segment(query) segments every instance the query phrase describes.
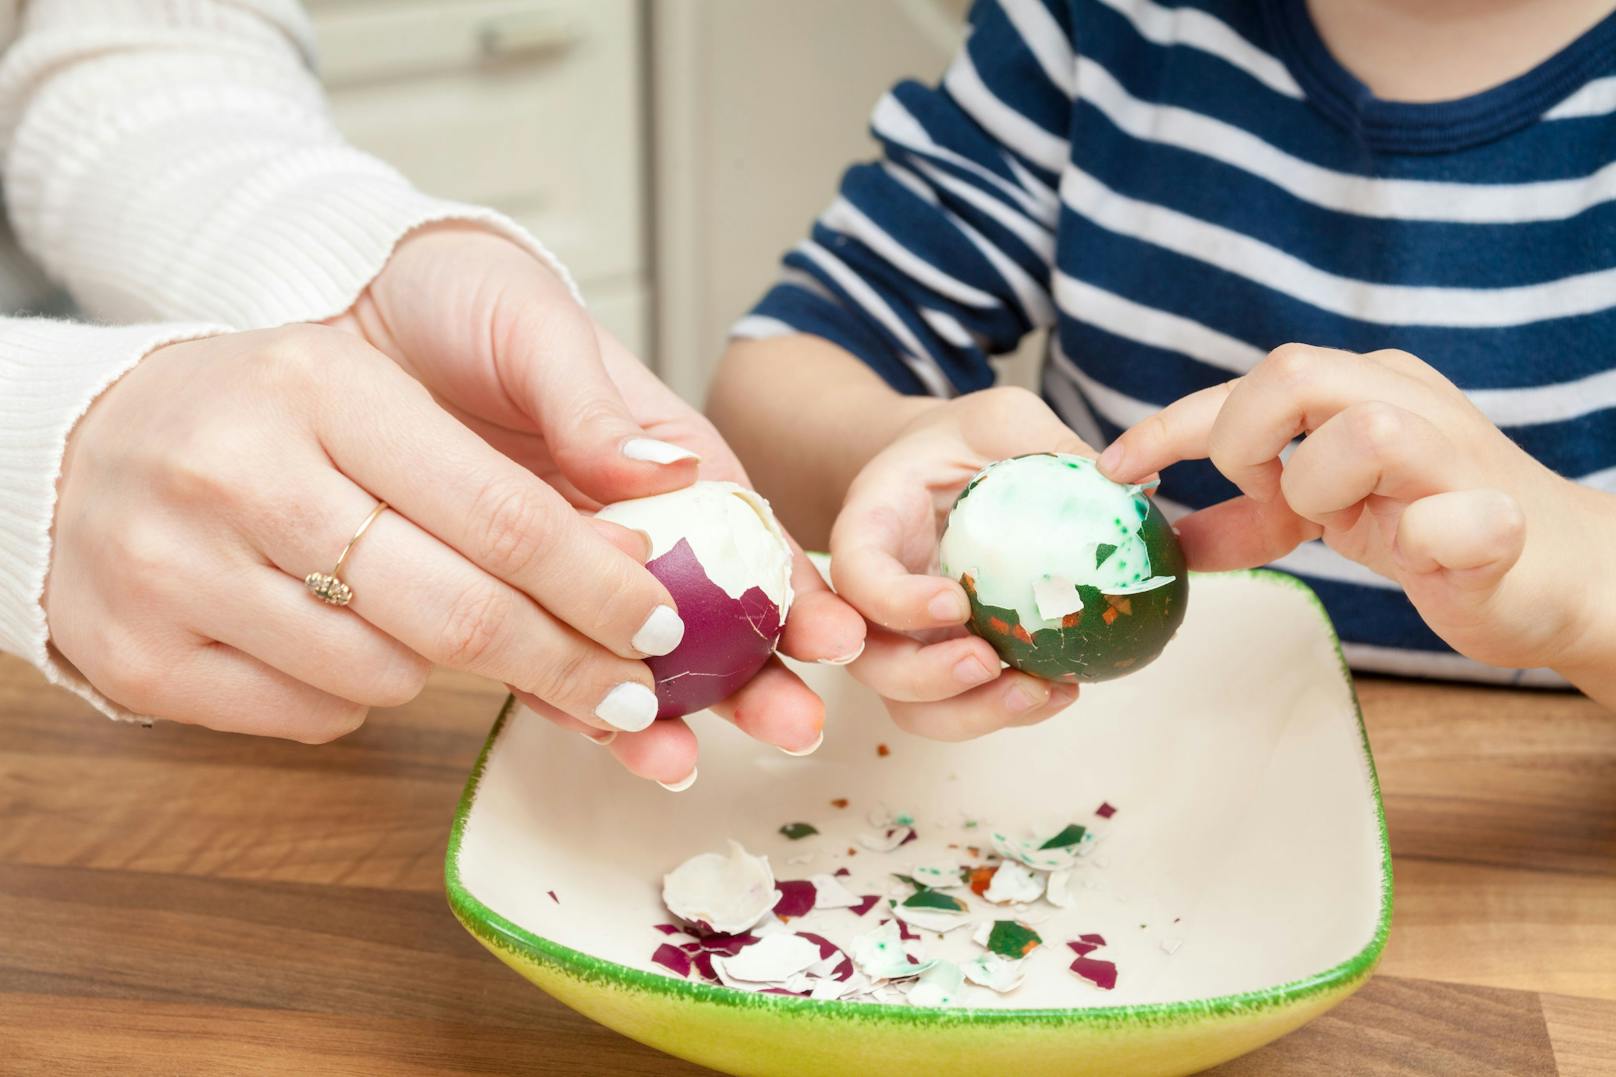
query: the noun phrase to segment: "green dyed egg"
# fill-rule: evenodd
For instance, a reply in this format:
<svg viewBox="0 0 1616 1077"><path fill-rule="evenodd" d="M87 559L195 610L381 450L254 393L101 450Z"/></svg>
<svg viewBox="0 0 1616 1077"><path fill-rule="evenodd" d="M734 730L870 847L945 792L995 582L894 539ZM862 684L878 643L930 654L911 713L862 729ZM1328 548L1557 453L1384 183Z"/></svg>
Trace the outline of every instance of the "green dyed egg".
<svg viewBox="0 0 1616 1077"><path fill-rule="evenodd" d="M962 582L971 601L970 631L991 643L1004 661L1018 669L1053 681L1069 674L1084 682L1104 681L1143 667L1158 656L1184 619L1189 585L1182 551L1168 521L1141 488L1119 485L1103 477L1088 458L1059 454L1036 454L995 462L974 476L952 506L939 547L941 573Z"/></svg>

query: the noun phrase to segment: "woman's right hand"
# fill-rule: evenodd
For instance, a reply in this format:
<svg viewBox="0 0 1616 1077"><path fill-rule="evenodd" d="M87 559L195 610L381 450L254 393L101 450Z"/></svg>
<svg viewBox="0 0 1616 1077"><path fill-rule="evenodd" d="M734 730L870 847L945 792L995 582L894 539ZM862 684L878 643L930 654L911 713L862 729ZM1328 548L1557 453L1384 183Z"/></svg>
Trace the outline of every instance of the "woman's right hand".
<svg viewBox="0 0 1616 1077"><path fill-rule="evenodd" d="M419 693L432 663L482 674L539 697L606 738L618 729L643 729L656 713L653 678L641 658L676 647L682 627L666 589L642 567L644 536L584 519L551 487L462 425L396 363L346 332L318 326L295 326L174 343L144 358L98 399L70 436L61 479L45 605L54 647L106 696L134 712L227 730L323 743L357 728L369 707L401 704ZM354 593L346 608L324 604L307 592L304 575L327 571L379 499L389 505L354 547L341 574Z"/></svg>

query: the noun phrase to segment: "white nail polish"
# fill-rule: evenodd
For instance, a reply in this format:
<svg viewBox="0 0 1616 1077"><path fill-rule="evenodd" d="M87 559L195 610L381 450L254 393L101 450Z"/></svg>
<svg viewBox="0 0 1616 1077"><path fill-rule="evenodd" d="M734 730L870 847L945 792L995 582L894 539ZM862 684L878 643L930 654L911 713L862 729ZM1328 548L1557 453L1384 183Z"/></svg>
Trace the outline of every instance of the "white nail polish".
<svg viewBox="0 0 1616 1077"><path fill-rule="evenodd" d="M622 446L621 451L622 455L631 460L666 465L688 460L701 460L700 455L688 449L662 440L642 437L628 439Z"/></svg>
<svg viewBox="0 0 1616 1077"><path fill-rule="evenodd" d="M632 638L631 643L636 650L648 656L664 656L675 650L682 640L685 630L683 621L672 607L659 605L652 612Z"/></svg>
<svg viewBox="0 0 1616 1077"><path fill-rule="evenodd" d="M846 666L859 658L865 650L866 641L861 641L857 649L845 656L834 658L818 659L819 664L834 666Z"/></svg>
<svg viewBox="0 0 1616 1077"><path fill-rule="evenodd" d="M622 731L637 732L649 727L655 719L658 708L655 694L649 689L635 682L624 682L613 687L595 708L595 715L608 724Z"/></svg>
<svg viewBox="0 0 1616 1077"><path fill-rule="evenodd" d="M822 729L819 735L809 746L799 750L790 750L783 748L779 749L785 754L794 757L802 757L810 755L817 751L822 745L824 741L824 733Z"/></svg>
<svg viewBox="0 0 1616 1077"><path fill-rule="evenodd" d="M661 787L671 792L678 793L689 789L697 779L698 773L697 769L693 767L689 774L683 779L675 783L657 782Z"/></svg>
<svg viewBox="0 0 1616 1077"><path fill-rule="evenodd" d="M614 741L618 734L614 731L585 731L579 730L579 735L589 741L602 746L608 745Z"/></svg>

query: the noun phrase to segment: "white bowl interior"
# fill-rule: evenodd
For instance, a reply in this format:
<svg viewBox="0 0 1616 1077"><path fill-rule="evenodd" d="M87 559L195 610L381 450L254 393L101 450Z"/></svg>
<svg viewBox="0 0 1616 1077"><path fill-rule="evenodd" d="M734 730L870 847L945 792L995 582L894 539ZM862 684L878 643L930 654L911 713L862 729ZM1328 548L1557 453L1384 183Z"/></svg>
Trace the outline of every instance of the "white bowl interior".
<svg viewBox="0 0 1616 1077"><path fill-rule="evenodd" d="M1372 772L1351 690L1322 610L1302 587L1269 574L1196 577L1184 628L1159 660L1136 675L1085 689L1072 710L1035 728L1007 730L973 742L950 745L903 734L890 724L878 700L839 668L798 668L828 702L827 737L819 753L799 760L753 742L713 715L696 716L703 749L699 782L674 795L625 774L596 746L522 712L512 716L492 749L464 830L458 865L464 887L489 908L528 931L579 951L644 970L660 937L651 926L669 919L660 902L661 875L694 853L722 849L728 837L770 858L778 878L801 878L847 865L855 893L887 893L889 871L970 858L947 844L987 846L987 829L1052 833L1068 822L1103 826L1101 843L1079 872L1078 902L1036 926L1050 945L1034 955L1026 984L1006 997L973 988L971 1006L1058 1008L1174 1002L1249 992L1315 976L1362 952L1376 933L1382 902L1382 834ZM1120 971L1115 991L1102 992L1069 974L1063 940L1099 931ZM913 814L919 839L893 854L847 853L870 826L865 813L880 806ZM844 945L879 919L838 910L812 927ZM966 927L932 943L932 951L960 957L976 952ZM782 823L812 822L822 833L794 843L777 833ZM1107 824L1092 815L1103 800L1119 809Z"/></svg>

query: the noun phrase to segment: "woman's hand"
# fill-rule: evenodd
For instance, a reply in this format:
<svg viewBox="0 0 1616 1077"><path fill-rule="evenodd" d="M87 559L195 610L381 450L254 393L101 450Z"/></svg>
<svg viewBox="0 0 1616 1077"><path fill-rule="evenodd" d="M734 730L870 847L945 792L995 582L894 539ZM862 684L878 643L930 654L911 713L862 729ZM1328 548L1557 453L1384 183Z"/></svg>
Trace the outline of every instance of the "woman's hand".
<svg viewBox="0 0 1616 1077"><path fill-rule="evenodd" d="M883 697L892 718L905 730L944 740L964 740L1010 725L1025 725L1044 720L1072 703L1077 693L1076 684L1056 684L1005 668L990 644L963 631L970 607L961 584L934 575L936 548L948 510L967 481L987 463L1028 452L1064 452L1094 455L1037 396L1020 389L1000 388L978 392L927 408L862 469L852 484L831 536L832 570L837 592L870 621L867 648L850 670Z"/></svg>
<svg viewBox="0 0 1616 1077"><path fill-rule="evenodd" d="M1208 457L1243 495L1177 521L1191 567L1213 570L1261 565L1314 538L1401 585L1432 629L1460 653L1495 666L1574 668L1602 661L1588 647L1608 647L1609 633L1597 626L1604 613L1600 577L1616 525L1611 498L1562 479L1517 447L1441 374L1410 354L1386 350L1365 355L1287 344L1240 378L1181 399L1121 436L1100 458L1100 469L1117 481L1133 482L1178 460ZM1306 436L1283 463L1280 453L1298 436Z"/></svg>
<svg viewBox="0 0 1616 1077"><path fill-rule="evenodd" d="M592 512L602 504L685 485L694 476L750 484L743 469L711 424L667 387L576 304L560 279L518 245L476 226L442 225L410 235L353 309L336 323L385 352L429 388L444 407L498 450L549 484L581 511ZM823 703L777 660L733 698L715 709L754 737L796 754L818 746L824 719ZM799 550L793 584L796 597L782 640L782 651L801 660L846 661L863 647L863 620L833 594ZM663 721L642 732L620 734L610 748L633 772L671 782L694 772L696 740L684 722ZM527 707L572 729L577 726L564 712L515 686ZM654 469L637 460L674 460L670 468Z"/></svg>
<svg viewBox="0 0 1616 1077"><path fill-rule="evenodd" d="M102 692L133 711L230 730L325 742L358 726L369 706L400 704L420 691L430 661L508 681L600 734L648 726L655 712L652 678L641 657L673 648L681 628L667 592L636 560L644 553L641 536L592 524L543 481L469 431L388 358L348 334L324 327L302 326L180 343L154 351L103 395L74 429L64 461L45 606L55 647ZM346 609L324 604L307 593L302 577L331 564L380 498L391 505L356 544L342 574L354 592Z"/></svg>

